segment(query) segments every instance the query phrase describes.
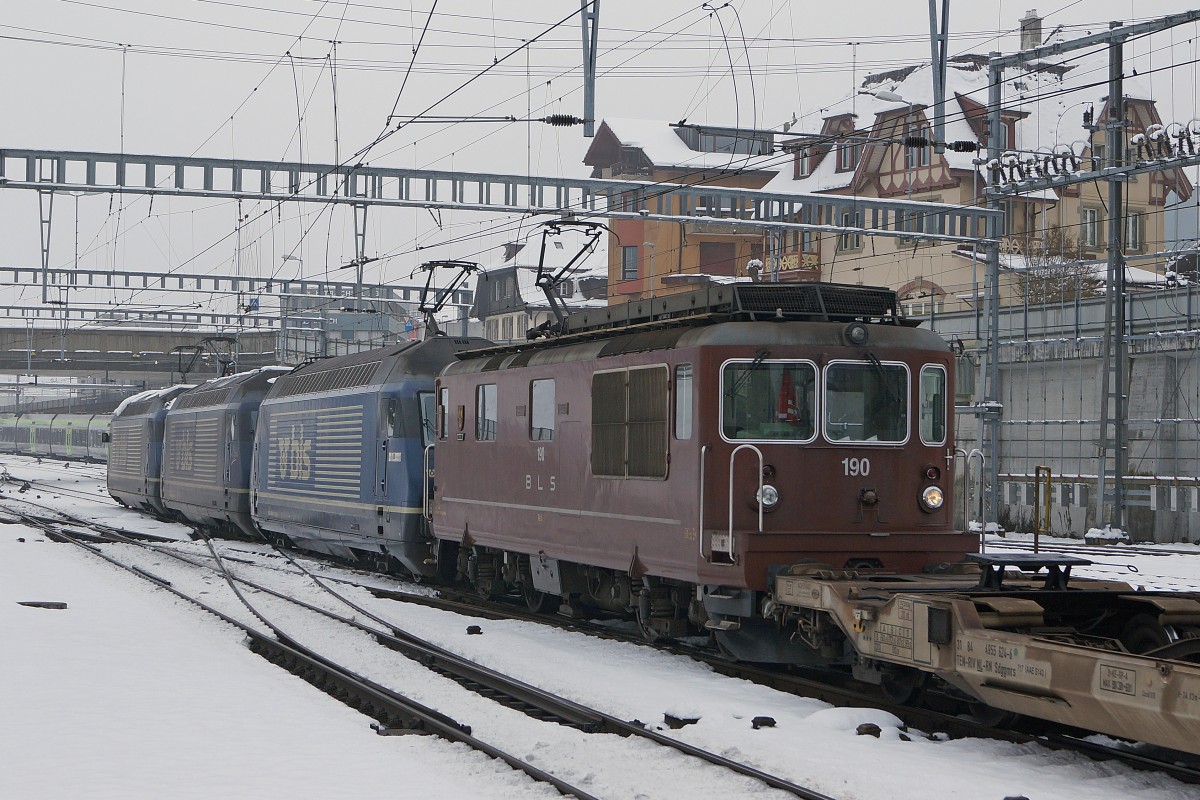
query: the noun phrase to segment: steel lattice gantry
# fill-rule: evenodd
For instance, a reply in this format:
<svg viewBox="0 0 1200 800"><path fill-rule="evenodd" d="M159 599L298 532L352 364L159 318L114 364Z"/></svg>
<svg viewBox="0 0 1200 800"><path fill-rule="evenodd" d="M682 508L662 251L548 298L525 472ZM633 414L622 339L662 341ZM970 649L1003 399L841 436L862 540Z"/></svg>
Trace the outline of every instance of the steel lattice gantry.
<svg viewBox="0 0 1200 800"><path fill-rule="evenodd" d="M827 194L807 195L699 185L392 168L357 165L337 165L85 152L0 149L0 188L219 198L288 202L346 203L355 206L438 208L487 212L651 219L678 223L713 216L728 225L912 238L914 217L922 220L920 235L929 240L978 244L986 239L988 219L999 218L1001 212L975 207ZM714 171L706 170L697 180L708 180ZM854 225L833 224L845 220L857 221Z"/></svg>

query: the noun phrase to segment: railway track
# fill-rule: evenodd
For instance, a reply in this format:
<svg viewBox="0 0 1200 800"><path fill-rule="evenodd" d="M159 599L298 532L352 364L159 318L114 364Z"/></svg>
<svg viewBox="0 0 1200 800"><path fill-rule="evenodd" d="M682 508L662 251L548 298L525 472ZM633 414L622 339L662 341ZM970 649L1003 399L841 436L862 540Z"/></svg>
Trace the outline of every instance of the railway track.
<svg viewBox="0 0 1200 800"><path fill-rule="evenodd" d="M1182 781L1200 784L1200 769L1177 763L1178 753L1160 757L1119 746L1108 747L1062 733L1045 734L1019 728L998 730L962 719L954 715L896 705L875 694L865 694L857 687L830 685L828 675L812 677L730 662L698 647L682 645L655 646L707 663L717 673L750 680L787 692L821 700L837 706L871 706L891 712L914 729L944 732L953 737L976 736L1019 742L1037 741L1051 748L1073 750L1100 760L1117 760L1134 767L1162 772ZM624 736L640 735L677 742L642 726L595 713L570 703L539 698L536 689L485 670L450 653L408 636L378 617L376 623L391 630L389 635L359 627L385 644L480 695L541 720L574 727L582 731L614 733ZM438 591L454 597L434 597L366 586L349 579L315 575L285 554L292 566L354 608L355 615L374 616L369 612L331 591L326 582L364 587L378 596L474 616L527 620L646 646L638 637L597 623L563 617L527 614L523 609L505 604L487 603L469 593ZM159 538L110 528L100 542L132 534L163 541ZM246 562L265 569L260 552L247 552ZM279 593L258 585L255 590L284 598ZM795 792L802 787L777 786L798 796L810 796ZM751 775L771 786L772 776ZM85 522L75 519L75 536ZM329 615L327 611L310 607L315 612ZM211 557L220 560L214 550Z"/></svg>
<svg viewBox="0 0 1200 800"><path fill-rule="evenodd" d="M1139 555L1161 557L1200 556L1200 550L1188 549L1174 549L1167 545L1153 547L1123 544L1105 545L1090 545L1082 542L1078 544L1057 542L1038 542L1037 551L1044 552L1084 554L1110 558L1125 555ZM986 543L986 547L1009 550L1034 551L1034 542L1027 540L997 540L989 539Z"/></svg>
<svg viewBox="0 0 1200 800"><path fill-rule="evenodd" d="M94 535L86 542L71 523L66 531L45 517L27 516L24 521L45 531L51 538L74 544L173 593L239 627L249 637L251 649L377 720L376 729L383 734L410 731L432 733L466 745L499 759L537 780L552 784L561 792L583 798L593 797L587 791L472 735L470 727L365 677L300 643L257 607L264 595L354 628L480 696L519 711L540 722L558 724L586 734L614 734L621 737L639 737L749 779L794 796L811 800L829 800L824 794L683 742L635 721L629 722L562 698L472 662L400 630L347 598L338 596L354 610L354 618L343 616L234 574L224 564L215 547L210 550L212 565L151 543L139 542L110 533ZM126 563L106 553L96 540L148 548L157 555L165 555L195 567L220 570L263 627L251 625L201 599L141 565ZM372 619L379 628L363 623L357 617ZM246 595L252 592L256 599L252 602Z"/></svg>

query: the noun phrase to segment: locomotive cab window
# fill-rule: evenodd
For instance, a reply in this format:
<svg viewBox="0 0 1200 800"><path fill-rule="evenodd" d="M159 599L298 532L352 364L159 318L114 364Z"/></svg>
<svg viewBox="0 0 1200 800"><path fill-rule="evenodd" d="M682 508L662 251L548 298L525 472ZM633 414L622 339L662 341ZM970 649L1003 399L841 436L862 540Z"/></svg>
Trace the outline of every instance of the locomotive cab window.
<svg viewBox="0 0 1200 800"><path fill-rule="evenodd" d="M386 426L386 436L389 438L398 438L402 435L400 399L395 397L384 400Z"/></svg>
<svg viewBox="0 0 1200 800"><path fill-rule="evenodd" d="M824 428L825 436L829 441L897 444L908 439L908 370L904 364L880 362L877 358L866 362L832 362L826 369L825 377Z"/></svg>
<svg viewBox="0 0 1200 800"><path fill-rule="evenodd" d="M722 435L728 440L812 441L816 432L816 366L810 362L774 361L768 363L757 359L753 361L730 361L723 366L721 383Z"/></svg>
<svg viewBox="0 0 1200 800"><path fill-rule="evenodd" d="M497 388L496 384L483 384L476 387L476 441L494 441L496 437L498 421Z"/></svg>
<svg viewBox="0 0 1200 800"><path fill-rule="evenodd" d="M421 419L421 430L422 446L433 444L435 437L435 422L437 414L435 396L433 392L418 392L418 401Z"/></svg>
<svg viewBox="0 0 1200 800"><path fill-rule="evenodd" d="M921 369L920 386L920 418L919 423L921 440L925 445L940 445L946 442L947 392L947 376L945 368L937 365L926 365Z"/></svg>
<svg viewBox="0 0 1200 800"><path fill-rule="evenodd" d="M555 397L555 384L553 379L533 380L530 385L530 439L537 441L551 441L554 437L556 412Z"/></svg>

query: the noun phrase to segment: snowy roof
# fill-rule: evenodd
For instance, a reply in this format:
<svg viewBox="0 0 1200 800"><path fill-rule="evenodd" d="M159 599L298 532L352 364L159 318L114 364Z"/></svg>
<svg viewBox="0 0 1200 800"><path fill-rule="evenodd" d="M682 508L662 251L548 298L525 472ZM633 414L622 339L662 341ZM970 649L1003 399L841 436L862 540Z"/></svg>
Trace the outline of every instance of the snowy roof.
<svg viewBox="0 0 1200 800"><path fill-rule="evenodd" d="M763 156L750 156L738 153L722 153L698 151L690 148L677 133L677 129L660 120L650 120L604 117L603 122L623 146L639 148L656 167L705 168L746 170L763 169L771 171L778 169L778 157L770 154ZM756 167L755 162L762 162L770 166Z"/></svg>
<svg viewBox="0 0 1200 800"><path fill-rule="evenodd" d="M1091 132L1083 127L1083 111L1091 104L1098 122L1107 92L1107 55L1100 53L1069 61L1068 69L1048 62L1005 69L1004 110L1007 115L1017 114L1016 147L1022 150L1054 150L1057 145L1071 146L1076 155L1082 155L1091 138ZM829 137L830 121L850 115L857 131L870 131L881 116L912 111L932 125L934 101L930 66L920 66L869 76L861 84L861 92L888 92L904 100L882 100L872 94L853 93L820 111L827 127L819 134L794 139ZM988 73L985 58L964 55L948 65L946 80L946 142L980 140L968 117L987 105L988 95ZM854 171L837 172L835 153L827 153L809 176L796 180L789 169L781 172L764 188L770 191L808 193L843 189L852 183ZM1124 81L1126 98L1153 98L1145 79L1133 75ZM972 171L977 154L946 151L943 155L952 169Z"/></svg>
<svg viewBox="0 0 1200 800"><path fill-rule="evenodd" d="M536 284L540 254L540 239L534 239L511 259L505 259L501 256L483 268L488 273L514 268L517 279L517 292L520 301L530 306L541 307L546 306L545 294ZM606 250L601 246L581 259L570 271L566 277L571 293L562 295L563 303L570 309L599 308L607 306L607 299L587 299L580 290L581 278L595 278L608 281ZM549 268L557 270L568 263L579 250L568 241L561 250L551 245L546 248L546 263ZM485 291L486 284L479 283L476 291Z"/></svg>
<svg viewBox="0 0 1200 800"><path fill-rule="evenodd" d="M1053 269L1057 264L1068 263L1074 268L1079 262L1064 262L1060 259L1049 259L1033 263L1024 255L1017 253L999 253L1001 271L1018 272ZM1148 287L1158 286L1163 287L1169 284L1167 277L1160 273L1127 265L1125 269L1125 285ZM1089 277L1102 283L1107 279L1107 265L1101 261L1083 265L1089 268ZM968 249L959 249L954 251L954 255L973 260L978 256Z"/></svg>

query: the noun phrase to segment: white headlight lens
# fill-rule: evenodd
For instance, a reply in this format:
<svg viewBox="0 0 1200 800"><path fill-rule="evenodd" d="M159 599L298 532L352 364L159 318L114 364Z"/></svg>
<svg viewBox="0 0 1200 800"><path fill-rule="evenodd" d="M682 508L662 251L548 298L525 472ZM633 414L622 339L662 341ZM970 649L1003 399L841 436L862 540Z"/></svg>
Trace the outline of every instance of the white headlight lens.
<svg viewBox="0 0 1200 800"><path fill-rule="evenodd" d="M921 495L921 504L928 510L932 511L940 509L943 505L945 501L943 490L937 486L932 486L925 488Z"/></svg>
<svg viewBox="0 0 1200 800"><path fill-rule="evenodd" d="M755 497L764 509L770 509L778 504L780 497L778 490L773 486L769 484L765 484L760 492Z"/></svg>

